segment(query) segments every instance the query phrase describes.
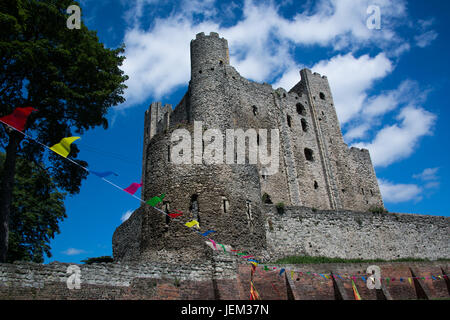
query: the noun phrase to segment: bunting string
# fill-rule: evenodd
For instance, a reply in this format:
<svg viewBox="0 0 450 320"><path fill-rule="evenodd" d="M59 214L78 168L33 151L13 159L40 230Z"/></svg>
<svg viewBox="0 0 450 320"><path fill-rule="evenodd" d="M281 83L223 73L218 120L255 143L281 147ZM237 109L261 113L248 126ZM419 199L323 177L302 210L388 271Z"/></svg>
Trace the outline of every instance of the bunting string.
<svg viewBox="0 0 450 320"><path fill-rule="evenodd" d="M0 118L0 121L8 127L21 133L28 139L57 154L89 173L92 173L107 183L120 190L125 192L142 203L148 205L157 211L180 223L183 223L176 219L182 216L182 212L178 210L168 213L156 206L164 200L165 194L156 196L146 201L134 195L138 189L142 187L143 183L133 183L125 189L105 178L112 175L119 176L115 172L109 171L103 172L91 171L85 167L68 157L70 153L70 145L81 137L70 137L62 138L60 142L50 147L49 147L23 132L27 118L32 112L37 110L30 107L25 108L16 108L12 114ZM342 280L351 280L354 293L355 299L360 300L361 298L357 290L354 282L359 278L366 283L365 277L360 275L352 275L344 274L344 276L333 274L320 274L295 270L288 270L274 266L269 266L262 264L251 255L244 251L233 249L229 246L218 243L208 237L212 233L218 233L214 230L208 230L204 232L199 232L200 226L198 220L193 220L184 223L187 228L192 231L208 240L214 250L218 250L217 245L220 245L225 253L233 254L235 256L250 262L252 267L259 267L266 272L277 272L281 278L283 272L290 272L292 280L297 273L298 279L303 276L308 276L317 277L321 279L329 280L333 277L337 277ZM435 281L444 279L448 279L448 275L426 276L424 277L400 277L398 281L402 282L407 280L412 287L412 279L432 280ZM256 300L260 299L259 295L255 288L252 280L250 289L251 293L251 299ZM380 279L388 285L390 280L395 282L396 278L385 277ZM277 288L272 284L273 288L278 292Z"/></svg>

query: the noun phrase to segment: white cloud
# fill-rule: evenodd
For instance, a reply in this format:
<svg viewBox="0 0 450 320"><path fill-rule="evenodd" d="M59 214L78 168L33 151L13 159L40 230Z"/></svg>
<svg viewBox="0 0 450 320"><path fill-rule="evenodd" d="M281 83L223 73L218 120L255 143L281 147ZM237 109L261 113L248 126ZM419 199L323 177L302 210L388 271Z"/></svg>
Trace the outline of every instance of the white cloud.
<svg viewBox="0 0 450 320"><path fill-rule="evenodd" d="M422 200L422 189L418 186L414 184L395 184L383 179L378 179L380 190L384 201L388 203L396 203L407 202L412 200L415 202Z"/></svg>
<svg viewBox="0 0 450 320"><path fill-rule="evenodd" d="M364 102L361 110L346 128L346 132L344 136L345 141L350 142L356 139L362 139L366 137L369 131L378 125L381 121L381 117L390 112L399 108L400 106L408 104L413 100L416 105L425 102L428 94L428 90L420 90L419 86L416 81L404 80L397 89L386 91L374 96L367 98Z"/></svg>
<svg viewBox="0 0 450 320"><path fill-rule="evenodd" d="M412 154L418 142L423 136L430 135L431 131L436 119L435 115L421 108L411 106L407 106L401 110L397 118L398 123L382 128L376 135L372 142L368 143L357 143L352 146L356 147L369 149L374 166L385 167L393 163L403 159Z"/></svg>
<svg viewBox="0 0 450 320"><path fill-rule="evenodd" d="M121 218L122 223L129 219L129 218L132 214L135 211L131 210L129 210L123 214Z"/></svg>
<svg viewBox="0 0 450 320"><path fill-rule="evenodd" d="M63 254L71 256L76 255L82 254L86 252L85 250L73 248L69 248L61 253L63 253Z"/></svg>
<svg viewBox="0 0 450 320"><path fill-rule="evenodd" d="M333 96L338 117L341 123L345 123L359 114L367 97L367 92L373 85L375 81L384 77L392 71L393 67L391 62L383 52L372 58L368 55L362 55L356 59L351 52L345 55L339 55L329 60L321 61L311 68L312 70L328 77Z"/></svg>
<svg viewBox="0 0 450 320"><path fill-rule="evenodd" d="M413 175L413 178L418 179L425 181L437 180L438 178L437 173L439 169L440 168L425 168L424 171L418 174Z"/></svg>
<svg viewBox="0 0 450 320"><path fill-rule="evenodd" d="M378 0L376 4L381 7L384 22L382 30L369 30L366 26L367 15L366 10L369 4L373 4L373 0L322 0L313 5L312 9L300 12L291 19L285 18L278 13L278 7L272 2L256 2L246 0L243 9L242 19L232 26L224 26L220 24L222 18L214 7L214 1L183 1L181 5L175 6L173 12L163 19L157 18L148 30L141 29L138 18L142 17L155 0L137 0L125 16L131 27L125 34L126 58L123 69L130 78L127 82L128 88L126 92L127 102L122 106L126 107L143 102L151 96L158 99L171 92L177 87L188 83L190 75L189 45L196 33L214 31L228 39L230 47L231 62L243 76L253 80L270 82L274 79L279 79L276 85L290 89L300 78L294 75L298 70L299 63L294 61L292 49L297 46L308 46L315 45L337 49L351 49L372 45L389 51L396 50L406 45L405 41L399 38L393 30L397 19L406 16L405 1ZM359 108L365 98L364 89L371 84L373 80L381 78L391 71L391 64L386 54L382 53L373 58L364 55L356 59L351 54L339 57L358 69L359 80L355 78L348 80L342 76L338 84L343 88L349 84L359 85L358 80L364 81L353 93L353 100L344 92L336 95L342 97L341 114L343 122ZM202 13L203 19L194 18L197 13ZM352 75L349 70L345 75Z"/></svg>
<svg viewBox="0 0 450 320"><path fill-rule="evenodd" d="M422 48L426 47L429 45L438 37L438 33L432 30L430 31L424 32L424 33L419 35L414 38L416 42L417 46L421 47Z"/></svg>

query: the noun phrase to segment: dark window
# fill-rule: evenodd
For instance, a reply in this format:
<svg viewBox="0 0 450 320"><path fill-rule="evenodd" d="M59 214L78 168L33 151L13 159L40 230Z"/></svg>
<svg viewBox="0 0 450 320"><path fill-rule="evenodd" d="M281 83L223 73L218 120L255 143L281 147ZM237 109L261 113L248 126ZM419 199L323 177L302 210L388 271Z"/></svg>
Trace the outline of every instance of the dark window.
<svg viewBox="0 0 450 320"><path fill-rule="evenodd" d="M325 100L325 94L322 92L321 91L319 95L322 100Z"/></svg>
<svg viewBox="0 0 450 320"><path fill-rule="evenodd" d="M302 129L304 132L307 132L308 128L307 121L305 119L301 119L301 123Z"/></svg>
<svg viewBox="0 0 450 320"><path fill-rule="evenodd" d="M361 187L361 191L364 196L365 194L363 187L362 189Z"/></svg>
<svg viewBox="0 0 450 320"><path fill-rule="evenodd" d="M258 133L257 135L257 145L259 146L260 141L260 137Z"/></svg>
<svg viewBox="0 0 450 320"><path fill-rule="evenodd" d="M317 181L314 181L314 189L318 189L319 185L318 185Z"/></svg>
<svg viewBox="0 0 450 320"><path fill-rule="evenodd" d="M253 104L252 108L254 116L256 116L257 115L258 111L257 107L254 105Z"/></svg>
<svg viewBox="0 0 450 320"><path fill-rule="evenodd" d="M300 103L297 103L296 105L297 113L303 116L307 115L306 114L306 110L304 106Z"/></svg>
<svg viewBox="0 0 450 320"><path fill-rule="evenodd" d="M225 213L225 215L228 211L229 207L229 201L224 197L222 197L222 204L223 208L221 209L223 209L223 213Z"/></svg>
<svg viewBox="0 0 450 320"><path fill-rule="evenodd" d="M202 70L199 70L199 74L202 74Z"/></svg>
<svg viewBox="0 0 450 320"><path fill-rule="evenodd" d="M310 161L314 161L313 154L313 150L309 149L310 148L305 148L304 151L305 156L306 160Z"/></svg>
<svg viewBox="0 0 450 320"><path fill-rule="evenodd" d="M370 190L371 196L373 196L373 192L374 191Z"/></svg>
<svg viewBox="0 0 450 320"><path fill-rule="evenodd" d="M191 197L190 207L189 209L191 212L194 220L196 220L200 223L199 209L198 200L198 196L197 194L193 194Z"/></svg>
<svg viewBox="0 0 450 320"><path fill-rule="evenodd" d="M166 225L168 225L169 224L171 219L170 218L168 215L170 211L170 206L169 202L163 202L164 210L165 214L166 212L165 221Z"/></svg>
<svg viewBox="0 0 450 320"><path fill-rule="evenodd" d="M223 61L221 60L219 60L219 65L223 65Z"/></svg>
<svg viewBox="0 0 450 320"><path fill-rule="evenodd" d="M168 149L168 161L170 164L171 160L171 155L170 144L167 149Z"/></svg>
<svg viewBox="0 0 450 320"><path fill-rule="evenodd" d="M287 123L290 128L291 126L291 118L288 114L287 119Z"/></svg>

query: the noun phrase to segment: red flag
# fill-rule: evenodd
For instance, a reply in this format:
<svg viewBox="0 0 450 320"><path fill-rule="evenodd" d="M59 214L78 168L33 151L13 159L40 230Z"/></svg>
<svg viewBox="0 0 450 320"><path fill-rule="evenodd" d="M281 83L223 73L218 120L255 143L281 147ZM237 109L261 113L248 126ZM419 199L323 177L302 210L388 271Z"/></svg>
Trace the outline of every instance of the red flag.
<svg viewBox="0 0 450 320"><path fill-rule="evenodd" d="M17 108L10 114L0 118L1 121L9 125L19 131L24 131L26 122L28 117L33 111L37 111L37 110L31 107L25 107L21 108Z"/></svg>
<svg viewBox="0 0 450 320"><path fill-rule="evenodd" d="M184 214L180 211L176 209L174 209L175 212L170 213L167 215L171 218L175 218L183 215Z"/></svg>

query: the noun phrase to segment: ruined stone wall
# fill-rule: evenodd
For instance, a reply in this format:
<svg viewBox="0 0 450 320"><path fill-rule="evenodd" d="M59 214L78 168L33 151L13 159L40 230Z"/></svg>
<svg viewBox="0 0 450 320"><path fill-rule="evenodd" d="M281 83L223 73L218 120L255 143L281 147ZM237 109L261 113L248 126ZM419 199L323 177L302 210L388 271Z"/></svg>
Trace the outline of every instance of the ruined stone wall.
<svg viewBox="0 0 450 320"><path fill-rule="evenodd" d="M288 256L320 256L353 259L376 259L393 260L403 258L427 258L431 260L442 258L450 258L450 218L442 217L407 214L387 213L378 214L348 211L325 211L302 207L286 207L283 214L279 214L274 206L265 206L266 222L266 234L268 254L271 260L277 259Z"/></svg>

